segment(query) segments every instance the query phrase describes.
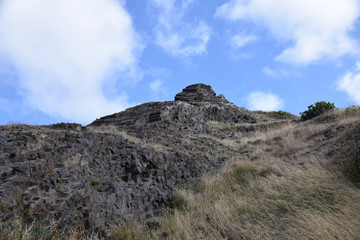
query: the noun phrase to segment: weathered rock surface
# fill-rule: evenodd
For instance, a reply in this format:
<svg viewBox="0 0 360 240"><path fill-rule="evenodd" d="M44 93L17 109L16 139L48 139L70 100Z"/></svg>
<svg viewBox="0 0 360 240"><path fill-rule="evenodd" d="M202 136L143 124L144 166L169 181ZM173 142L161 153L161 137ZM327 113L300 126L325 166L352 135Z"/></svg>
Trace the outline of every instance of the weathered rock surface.
<svg viewBox="0 0 360 240"><path fill-rule="evenodd" d="M71 227L76 226L89 232L96 231L105 235L105 229L123 219L131 219L142 220L154 216L166 206L172 207L174 189L205 172L215 170L236 154L211 138L201 138L198 134L212 134L222 139L231 138L232 132L210 130L207 122L212 121L227 123L253 123L257 121L249 112L230 103L222 96L217 97L211 87L203 84L197 84L185 88L184 92L177 94L174 102L156 102L143 104L112 115L102 117L86 127L76 124L58 124L46 126L36 126L18 125L0 126L0 231L12 231L9 221L20 213L28 224L35 219L53 221L64 231L70 231Z"/></svg>
<svg viewBox="0 0 360 240"><path fill-rule="evenodd" d="M91 126L109 125L122 126L144 125L148 123L161 122L161 121L168 125L175 125L180 126L183 122L202 123L209 121L230 122L234 123L249 122L255 122L256 120L249 112L242 108L237 107L232 103L228 102L223 95L216 96L215 93L209 85L201 84L195 84L187 87L180 93L176 95L174 102L155 102L143 104L126 110L122 112L100 118L93 122Z"/></svg>
<svg viewBox="0 0 360 240"><path fill-rule="evenodd" d="M175 97L175 101L179 100L180 101L187 101L191 102L196 101L212 101L216 99L216 93L212 90L211 86L203 84L193 84L184 88L182 92L177 94Z"/></svg>
<svg viewBox="0 0 360 240"><path fill-rule="evenodd" d="M162 206L171 205L174 187L223 162L223 159L208 159L201 155L196 153L192 156L176 151L168 153L162 153L150 147L145 147L129 141L123 137L115 134L106 134L94 133L85 129L77 131L51 130L54 126L40 128L23 126L15 127L0 127L2 135L0 151L0 197L2 206L7 206L0 211L0 217L4 221L8 220L17 211L21 211L30 222L33 218L54 219L64 225L76 222L86 229L95 230L102 230L119 220L129 218L142 219L153 216ZM76 211L76 218L72 217Z"/></svg>

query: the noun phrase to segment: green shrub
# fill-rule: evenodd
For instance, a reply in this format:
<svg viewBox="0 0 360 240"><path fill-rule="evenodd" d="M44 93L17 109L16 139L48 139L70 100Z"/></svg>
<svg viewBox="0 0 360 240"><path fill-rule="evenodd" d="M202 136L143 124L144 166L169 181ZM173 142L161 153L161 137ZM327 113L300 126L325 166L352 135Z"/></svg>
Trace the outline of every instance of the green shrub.
<svg viewBox="0 0 360 240"><path fill-rule="evenodd" d="M291 116L291 113L284 111L274 111L271 113L277 114L275 115L286 116Z"/></svg>
<svg viewBox="0 0 360 240"><path fill-rule="evenodd" d="M345 108L344 112L347 113L360 113L360 106L358 105L352 105L352 106Z"/></svg>
<svg viewBox="0 0 360 240"><path fill-rule="evenodd" d="M301 117L301 118L303 121L308 120L321 115L322 114L327 111L332 110L336 108L333 103L322 101L315 103L315 106L313 105L308 106L308 110L305 111L300 113Z"/></svg>

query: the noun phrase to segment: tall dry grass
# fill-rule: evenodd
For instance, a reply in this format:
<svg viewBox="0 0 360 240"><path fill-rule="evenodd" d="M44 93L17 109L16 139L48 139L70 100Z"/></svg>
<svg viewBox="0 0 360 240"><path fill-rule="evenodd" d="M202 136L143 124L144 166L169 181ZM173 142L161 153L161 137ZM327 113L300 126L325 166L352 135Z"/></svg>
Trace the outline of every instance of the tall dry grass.
<svg viewBox="0 0 360 240"><path fill-rule="evenodd" d="M330 144L347 132L338 132L330 139L324 138L323 132L339 126L350 127L360 123L359 115L337 114L339 119L335 122L321 124L308 122L290 122L280 127L261 132L257 132L249 138L231 140L217 139L213 136L200 136L216 140L235 151L251 150L249 155L238 155L228 164L215 174L204 176L196 182L192 182L188 188L180 191L179 195L183 197L183 207L176 209L174 213L160 218L161 223L159 228L150 230L145 228L141 228L143 239L360 239L360 190L342 177L331 167L326 153L328 149L321 147L327 140ZM229 125L210 124L220 129ZM257 160L251 160L255 155Z"/></svg>

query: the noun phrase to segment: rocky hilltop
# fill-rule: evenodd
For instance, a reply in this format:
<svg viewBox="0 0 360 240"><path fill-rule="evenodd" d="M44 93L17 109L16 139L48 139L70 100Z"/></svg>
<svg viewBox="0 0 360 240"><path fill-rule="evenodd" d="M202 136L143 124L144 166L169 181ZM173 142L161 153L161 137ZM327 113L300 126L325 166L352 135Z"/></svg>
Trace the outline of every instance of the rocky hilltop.
<svg viewBox="0 0 360 240"><path fill-rule="evenodd" d="M176 128L180 128L185 123L189 124L190 122L194 125L201 125L208 121L231 122L235 123L248 122L255 122L256 120L249 112L228 102L223 95L216 96L215 93L209 85L201 84L195 84L187 87L180 93L175 96L175 101L169 102L153 102L140 105L126 110L122 112L100 118L93 122L90 126L111 125L121 127L144 126L145 128L149 124L158 122L158 123Z"/></svg>
<svg viewBox="0 0 360 240"><path fill-rule="evenodd" d="M360 137L358 117L341 125L339 115L327 115L309 122L307 126L322 125L321 130L306 131L306 136L299 130L290 133L302 139L308 138L307 151L290 145L285 141L288 137L275 134L285 127L294 128L302 124L297 116L260 112L252 112L231 103L222 95L217 96L210 86L203 84L195 84L187 87L175 97L174 101L145 103L111 115L102 117L85 127L78 124L67 124L63 123L44 126L34 126L17 124L0 126L0 233L0 238L14 231L14 221L20 218L23 226L33 224L40 229L57 229L52 237L68 236L74 231L86 234L95 232L104 237L109 235L106 229L124 220L129 220L144 223L155 216L160 216L174 208L174 190L188 187L189 182L200 181L201 176L218 172L221 168L234 164L234 159L262 164L260 160L265 155L259 149L272 156L284 160L278 172L285 172L294 165L306 168L307 163L297 159L314 151L326 152L326 156L331 159L339 156L339 151L349 146L350 142L355 145L350 152L357 151ZM270 132L276 132L265 139L252 139ZM354 164L355 171L359 170L358 159Z"/></svg>
<svg viewBox="0 0 360 240"><path fill-rule="evenodd" d="M103 117L84 127L78 124L58 124L46 126L12 125L0 126L0 207L1 231L11 231L11 226L7 223L20 212L28 224L35 219L53 219L62 229L77 226L90 232L95 231L101 232L122 219L131 219L142 220L153 216L164 208L173 205L173 189L181 185L205 172L213 170L224 164L232 153L225 153L220 143L208 140L199 140L199 133L213 133L225 138L230 137L224 132L214 132L208 127L207 122L214 121L229 123L253 123L257 120L249 112L230 103L222 95L217 96L210 86L202 84L190 85L176 96L174 102L155 102L143 104L112 115ZM224 152L220 157L215 153Z"/></svg>

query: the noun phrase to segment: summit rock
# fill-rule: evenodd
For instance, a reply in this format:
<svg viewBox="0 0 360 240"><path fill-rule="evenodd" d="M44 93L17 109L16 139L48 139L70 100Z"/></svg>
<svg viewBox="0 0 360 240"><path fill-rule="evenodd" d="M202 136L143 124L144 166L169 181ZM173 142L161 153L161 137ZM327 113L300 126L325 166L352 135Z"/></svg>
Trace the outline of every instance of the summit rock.
<svg viewBox="0 0 360 240"><path fill-rule="evenodd" d="M182 92L178 93L175 97L175 101L185 101L189 102L194 101L210 101L215 99L216 98L216 94L212 89L210 85L206 85L201 83L199 84L195 84L185 87Z"/></svg>
<svg viewBox="0 0 360 240"><path fill-rule="evenodd" d="M179 127L184 122L195 123L193 124L205 123L208 121L231 122L237 123L244 122L256 122L256 119L250 115L248 111L231 103L221 94L218 97L211 86L200 83L188 86L175 96L175 101L159 102L152 102L143 104L133 107L121 112L106 116L96 120L89 125L93 126L108 125L113 125L121 127L131 125L145 125L151 123L161 123Z"/></svg>

